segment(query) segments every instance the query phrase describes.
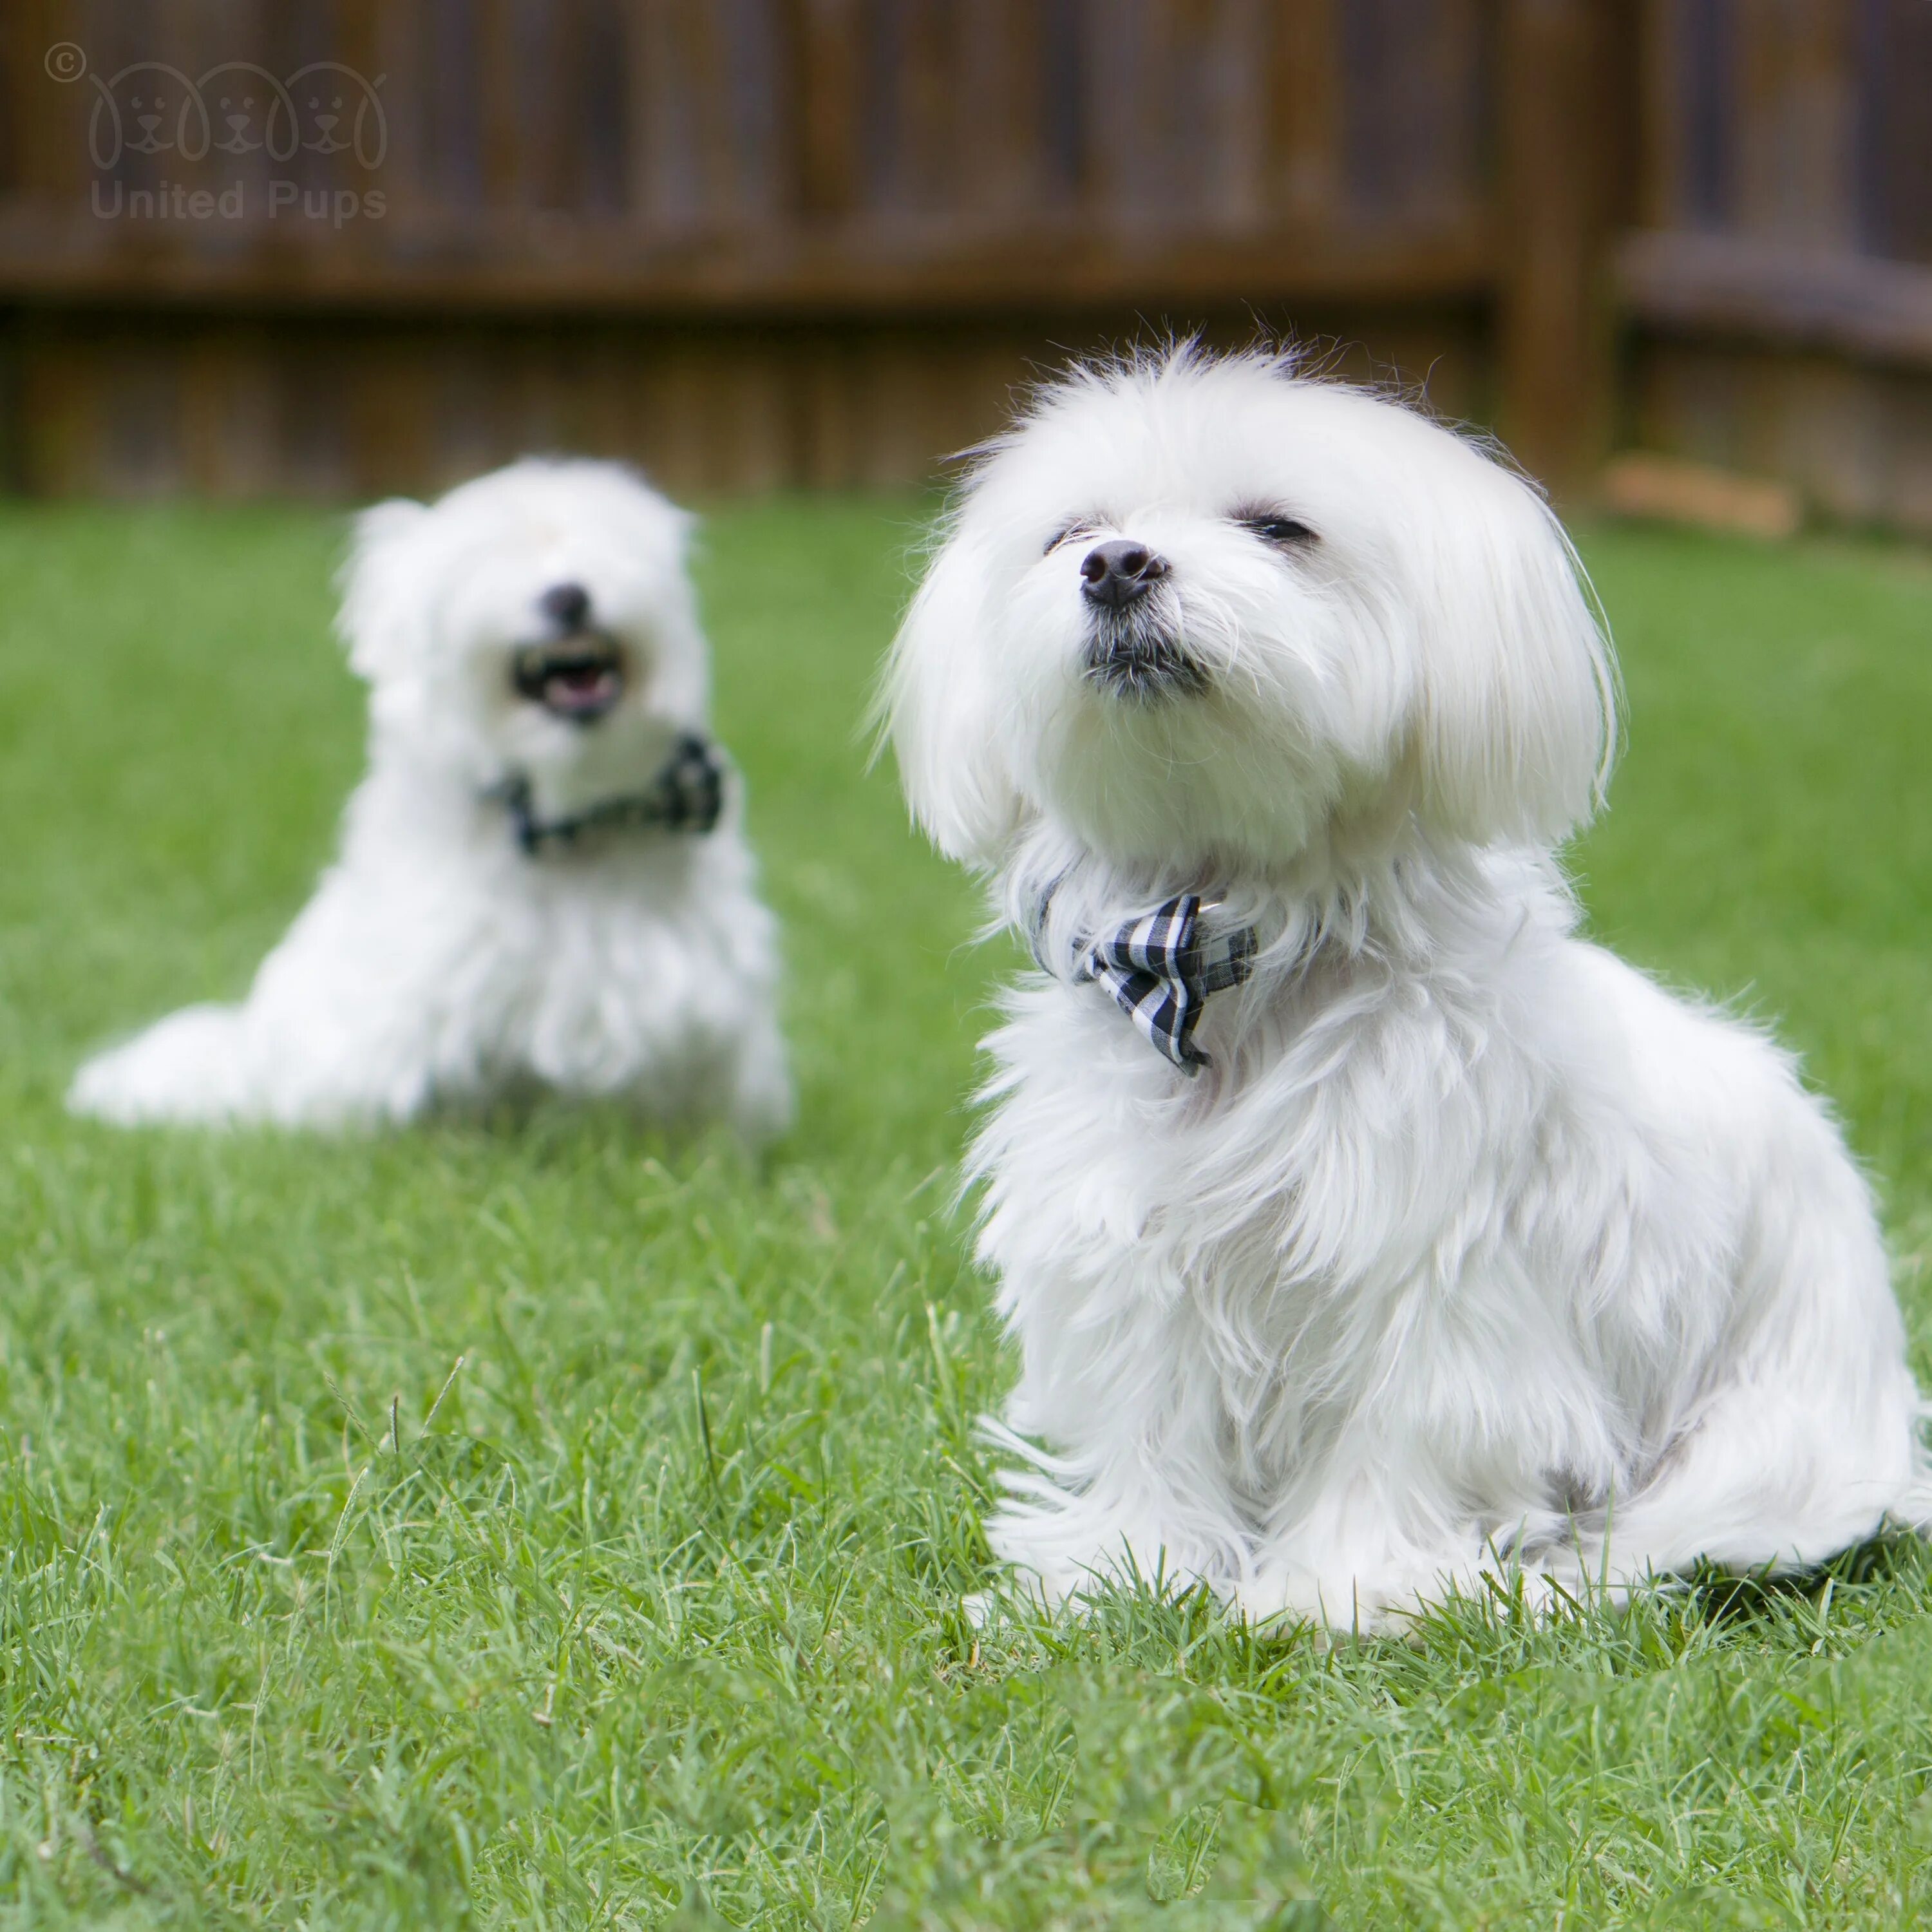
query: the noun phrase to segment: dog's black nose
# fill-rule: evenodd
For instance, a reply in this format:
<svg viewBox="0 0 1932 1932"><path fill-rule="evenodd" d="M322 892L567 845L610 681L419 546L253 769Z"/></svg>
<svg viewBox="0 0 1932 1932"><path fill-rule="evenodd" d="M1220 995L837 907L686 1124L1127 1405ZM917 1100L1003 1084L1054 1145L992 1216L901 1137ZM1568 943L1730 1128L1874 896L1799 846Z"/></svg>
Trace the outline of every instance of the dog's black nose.
<svg viewBox="0 0 1932 1932"><path fill-rule="evenodd" d="M1087 554L1082 566L1083 595L1094 603L1112 608L1121 608L1142 594L1169 572L1167 562L1144 545L1131 539L1116 538L1098 544Z"/></svg>
<svg viewBox="0 0 1932 1932"><path fill-rule="evenodd" d="M592 604L589 592L580 584L572 580L554 584L543 592L538 601L540 610L562 631L570 633L583 628Z"/></svg>

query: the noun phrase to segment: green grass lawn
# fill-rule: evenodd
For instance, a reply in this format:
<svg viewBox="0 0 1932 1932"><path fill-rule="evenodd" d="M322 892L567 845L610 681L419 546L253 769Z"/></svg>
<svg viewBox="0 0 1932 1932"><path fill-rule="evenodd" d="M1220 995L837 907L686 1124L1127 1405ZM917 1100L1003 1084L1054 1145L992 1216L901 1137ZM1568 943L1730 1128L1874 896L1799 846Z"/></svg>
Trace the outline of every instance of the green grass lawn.
<svg viewBox="0 0 1932 1932"><path fill-rule="evenodd" d="M334 525L295 512L0 511L0 1925L23 1927L829 1926L1520 1928L1903 1927L1932 1918L1932 1566L1910 1544L1862 1553L1810 1590L1681 1595L1552 1629L1472 1607L1442 1618L1415 1647L1257 1640L1192 1601L1120 1597L1085 1622L971 1630L961 1604L988 1578L976 1521L988 1474L971 1431L1010 1374L949 1204L987 988L1006 956L971 946L972 892L908 835L889 769L867 773L854 723L900 599L919 504L854 500L734 508L711 524L702 568L726 737L750 778L752 826L788 935L801 1122L762 1169L721 1144L662 1145L610 1114L564 1111L335 1144L279 1136L123 1136L64 1118L59 1095L84 1047L189 998L235 992L305 894L358 764L359 700L327 632ZM1642 964L1775 1019L1830 1091L1882 1191L1922 1372L1932 1376L1932 568L1904 554L1846 545L1778 554L1681 536L1606 531L1586 545L1623 647L1632 723L1610 817L1578 854L1596 927Z"/></svg>

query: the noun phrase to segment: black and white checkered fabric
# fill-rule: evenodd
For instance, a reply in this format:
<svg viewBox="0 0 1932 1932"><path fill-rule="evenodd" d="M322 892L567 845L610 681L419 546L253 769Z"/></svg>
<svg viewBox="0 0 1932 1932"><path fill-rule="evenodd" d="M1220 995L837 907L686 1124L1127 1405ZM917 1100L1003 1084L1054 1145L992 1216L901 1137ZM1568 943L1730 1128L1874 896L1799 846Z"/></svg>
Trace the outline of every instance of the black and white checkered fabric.
<svg viewBox="0 0 1932 1932"><path fill-rule="evenodd" d="M1198 895L1185 893L1125 923L1108 938L1084 944L1076 960L1076 979L1096 982L1106 989L1149 1043L1176 1066L1192 1075L1208 1063L1208 1057L1192 1045L1192 1035L1209 996L1240 983L1247 976L1257 943L1252 927L1236 928L1208 939L1200 926L1202 902Z"/></svg>
<svg viewBox="0 0 1932 1932"><path fill-rule="evenodd" d="M716 828L724 804L725 766L718 753L708 741L694 733L681 734L670 757L644 792L606 800L572 816L547 820L536 817L528 779L520 775L504 782L490 794L503 802L518 844L526 856L538 856L547 845L570 846L586 834L615 829L656 829L702 836Z"/></svg>

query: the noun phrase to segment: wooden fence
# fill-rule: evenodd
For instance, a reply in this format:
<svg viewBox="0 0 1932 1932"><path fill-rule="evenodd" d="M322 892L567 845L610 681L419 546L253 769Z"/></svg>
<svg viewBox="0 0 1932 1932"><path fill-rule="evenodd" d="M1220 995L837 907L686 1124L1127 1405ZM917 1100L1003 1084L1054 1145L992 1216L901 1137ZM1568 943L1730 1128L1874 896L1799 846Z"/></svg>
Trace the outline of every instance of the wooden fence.
<svg viewBox="0 0 1932 1932"><path fill-rule="evenodd" d="M1166 323L1238 335L1262 323L1345 336L1459 412L1504 414L1535 459L1560 470L1576 435L1574 292L1526 265L1524 238L1578 250L1592 51L1613 0L10 0L4 18L7 149L0 180L0 255L15 474L32 489L356 491L428 484L534 444L634 454L679 488L905 480L988 428L1035 362ZM1490 346L1499 326L1527 345L1498 374ZM1498 114L1502 82L1532 111Z"/></svg>
<svg viewBox="0 0 1932 1932"><path fill-rule="evenodd" d="M1932 205L1932 0L10 0L0 17L0 430L14 480L33 490L350 494L430 485L532 446L631 454L679 489L910 481L1001 418L1013 386L1061 353L1175 326L1239 338L1261 325L1356 344L1352 362L1423 384L1444 410L1495 421L1532 469L1574 488L1629 436L1742 466L1791 472L1838 512L1932 521L1924 398Z"/></svg>
<svg viewBox="0 0 1932 1932"><path fill-rule="evenodd" d="M1927 0L1650 0L1645 26L1640 224L1616 245L1617 282L1627 322L1630 432L1651 446L1796 482L1814 504L1835 518L1932 531L1932 4Z"/></svg>

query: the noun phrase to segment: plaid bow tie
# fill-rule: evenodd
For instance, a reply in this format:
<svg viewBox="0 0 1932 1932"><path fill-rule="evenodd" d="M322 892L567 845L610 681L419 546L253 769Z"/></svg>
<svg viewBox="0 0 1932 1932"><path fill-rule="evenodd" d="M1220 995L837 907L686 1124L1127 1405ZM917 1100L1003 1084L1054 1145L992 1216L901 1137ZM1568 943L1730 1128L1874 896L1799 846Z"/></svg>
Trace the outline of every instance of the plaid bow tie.
<svg viewBox="0 0 1932 1932"><path fill-rule="evenodd" d="M1096 982L1106 989L1149 1042L1175 1066L1191 1076L1208 1063L1208 1057L1192 1045L1192 1036L1208 996L1246 980L1258 944L1253 927L1242 927L1210 939L1203 938L1198 926L1202 902L1198 895L1184 894L1123 925L1110 938L1083 944L1076 964L1076 980Z"/></svg>
<svg viewBox="0 0 1932 1932"><path fill-rule="evenodd" d="M510 817L518 844L526 856L538 856L546 844L571 844L586 832L620 827L657 829L701 835L713 830L722 812L724 765L712 746L694 733L680 735L670 757L644 792L606 800L574 815L550 820L539 820L534 813L529 780L520 774L506 780L487 795L501 800Z"/></svg>

